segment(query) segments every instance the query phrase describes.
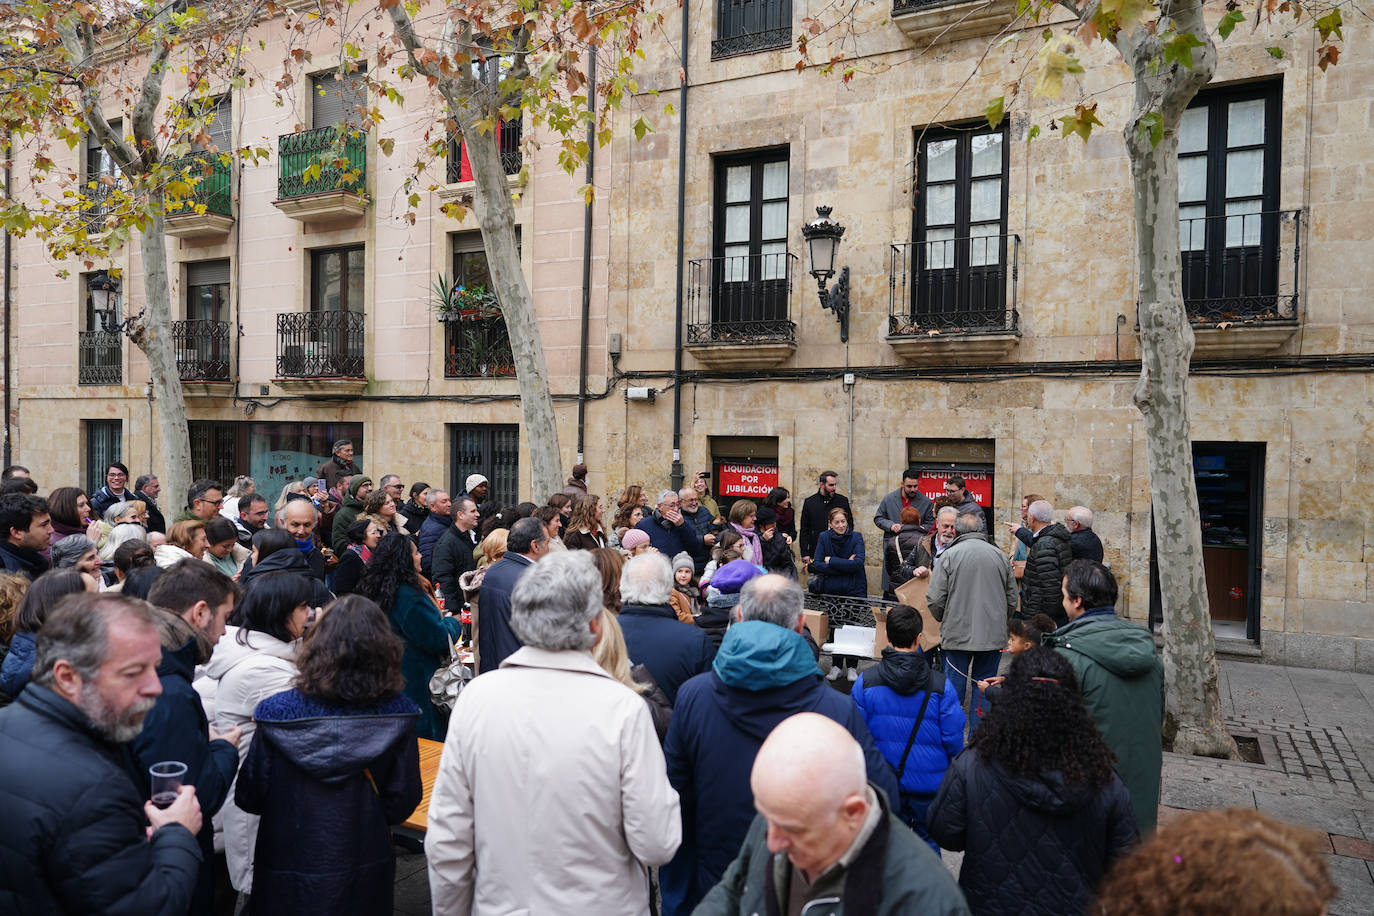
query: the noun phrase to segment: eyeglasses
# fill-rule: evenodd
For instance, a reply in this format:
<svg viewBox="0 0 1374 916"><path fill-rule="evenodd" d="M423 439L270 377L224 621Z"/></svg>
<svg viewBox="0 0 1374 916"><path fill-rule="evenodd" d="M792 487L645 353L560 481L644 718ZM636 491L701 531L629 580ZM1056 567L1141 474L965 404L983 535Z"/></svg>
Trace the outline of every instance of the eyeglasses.
<svg viewBox="0 0 1374 916"><path fill-rule="evenodd" d="M208 504L216 506L220 506L224 502L224 498L222 497L216 500L211 500L202 498L197 501L204 502Z"/></svg>
<svg viewBox="0 0 1374 916"><path fill-rule="evenodd" d="M107 474L107 479L126 479L127 475L123 473L119 472L111 472Z"/></svg>

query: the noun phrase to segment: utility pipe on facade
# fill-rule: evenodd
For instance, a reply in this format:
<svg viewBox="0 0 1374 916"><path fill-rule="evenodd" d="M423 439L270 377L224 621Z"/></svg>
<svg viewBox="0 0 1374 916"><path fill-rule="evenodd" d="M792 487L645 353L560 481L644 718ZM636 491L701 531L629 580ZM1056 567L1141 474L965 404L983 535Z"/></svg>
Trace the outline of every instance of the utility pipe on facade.
<svg viewBox="0 0 1374 916"><path fill-rule="evenodd" d="M681 396L684 300L685 202L687 123L687 98L689 63L689 24L691 3L681 4L682 23L680 56L682 71L678 110L679 126L676 275L675 336L673 382L674 405L672 447L671 486L675 491L683 486L684 474L681 458L681 437L682 415Z"/></svg>
<svg viewBox="0 0 1374 916"><path fill-rule="evenodd" d="M587 382L590 308L591 304L591 267L594 195L587 198L584 214L584 232L582 264L582 302L578 387L578 406L576 463L581 464L585 462L585 412L587 396ZM589 118L587 133L588 154L586 164L586 186L594 188L594 178L596 143L595 118L596 64L596 49L592 48L588 68L588 98Z"/></svg>
<svg viewBox="0 0 1374 916"><path fill-rule="evenodd" d="M3 242L4 282L3 301L3 330L4 334L3 349L3 409L4 413L3 430L3 467L9 467L13 462L10 419L11 415L11 348L10 344L12 301L12 233L6 229ZM4 186L6 200L12 200L12 134L7 131L4 138L4 153L5 157Z"/></svg>

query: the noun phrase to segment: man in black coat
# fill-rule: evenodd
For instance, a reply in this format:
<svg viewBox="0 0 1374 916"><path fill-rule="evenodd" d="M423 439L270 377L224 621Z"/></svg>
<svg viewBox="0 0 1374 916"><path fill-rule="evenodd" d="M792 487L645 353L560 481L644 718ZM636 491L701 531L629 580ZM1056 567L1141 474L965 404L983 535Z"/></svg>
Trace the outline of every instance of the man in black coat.
<svg viewBox="0 0 1374 916"><path fill-rule="evenodd" d="M332 489L338 481L341 476L351 476L361 473L359 466L354 461L354 446L351 440L341 439L333 444L331 457L324 462L316 472L315 476L323 480L323 489Z"/></svg>
<svg viewBox="0 0 1374 916"><path fill-rule="evenodd" d="M432 564L434 551L441 538L453 525L453 504L447 491L440 488L432 488L426 496L427 503L430 511L417 536L417 545L421 555L421 575L432 581L434 577Z"/></svg>
<svg viewBox="0 0 1374 916"><path fill-rule="evenodd" d="M48 503L44 498L26 494L8 494L0 498L0 569L34 580L51 567L41 551L48 550L52 528Z"/></svg>
<svg viewBox="0 0 1374 916"><path fill-rule="evenodd" d="M242 497L238 504L238 517L234 519L238 543L246 549L252 550L252 537L265 527L269 510L267 500L261 494L253 493Z"/></svg>
<svg viewBox="0 0 1374 916"><path fill-rule="evenodd" d="M237 746L241 731L237 726L220 735L210 730L201 698L192 685L196 665L208 661L209 653L224 633L226 621L234 606L238 587L231 580L208 563L186 558L169 567L154 583L148 594L149 602L179 617L187 626L165 626L163 631L188 635L186 640L169 648L165 638L157 671L163 692L145 718L142 731L129 745L127 759L134 782L146 795L151 793L149 767L161 761L177 761L188 765L185 782L195 787L205 821L197 837L203 859L190 913L196 916L212 913L214 885L214 830L211 821L228 796L239 762Z"/></svg>
<svg viewBox="0 0 1374 916"><path fill-rule="evenodd" d="M148 518L145 528L150 532L166 533L166 527L165 518L156 500L160 493L160 483L156 475L142 475L137 478L132 498L144 502Z"/></svg>
<svg viewBox="0 0 1374 916"><path fill-rule="evenodd" d="M543 525L536 517L519 519L510 529L505 556L486 570L479 595L476 618L479 674L496 670L502 661L524 645L510 627L511 594L520 577L548 550L547 534Z"/></svg>
<svg viewBox="0 0 1374 916"><path fill-rule="evenodd" d="M175 916L188 912L202 855L194 837L204 822L193 786L184 785L168 809L158 809L136 788L121 764L121 746L136 737L161 690L156 670L161 654L155 609L143 601L119 595L89 593L71 598L50 613L38 638L33 679L14 704L0 711L0 856L0 913L86 913Z"/></svg>
<svg viewBox="0 0 1374 916"><path fill-rule="evenodd" d="M447 607L451 613L456 613L462 606L465 600L459 578L465 573L476 569L477 563L474 552L478 543L477 528L480 518L480 513L472 497L460 496L452 502L453 522L440 537L433 550L433 565L434 579L439 586Z"/></svg>
<svg viewBox="0 0 1374 916"><path fill-rule="evenodd" d="M715 655L715 647L704 630L681 623L668 601L672 586L672 568L662 554L650 553L630 558L622 571L620 587L623 604L618 617L632 664L644 665L667 697L670 704L675 702L679 686L688 679L709 670Z"/></svg>
<svg viewBox="0 0 1374 916"><path fill-rule="evenodd" d="M838 474L832 470L825 470L818 476L819 490L804 500L800 513L799 544L800 556L805 564L813 556L817 538L828 527L830 510L837 507L844 509L851 529L854 525L848 498L837 492Z"/></svg>
<svg viewBox="0 0 1374 916"><path fill-rule="evenodd" d="M1064 608L1061 589L1064 573L1073 558L1070 545L1070 533L1064 525L1053 522L1053 507L1047 500L1037 500L1027 507L1029 529L1016 523L1006 523L1013 534L1029 548L1022 583L1021 607L1017 616L1028 620L1038 613L1048 614L1061 627L1069 622Z"/></svg>
<svg viewBox="0 0 1374 916"><path fill-rule="evenodd" d="M1065 524L1070 533L1070 547L1073 559L1086 559L1101 564L1104 555L1102 542L1092 529L1093 517L1091 510L1083 506L1075 506L1067 511Z"/></svg>

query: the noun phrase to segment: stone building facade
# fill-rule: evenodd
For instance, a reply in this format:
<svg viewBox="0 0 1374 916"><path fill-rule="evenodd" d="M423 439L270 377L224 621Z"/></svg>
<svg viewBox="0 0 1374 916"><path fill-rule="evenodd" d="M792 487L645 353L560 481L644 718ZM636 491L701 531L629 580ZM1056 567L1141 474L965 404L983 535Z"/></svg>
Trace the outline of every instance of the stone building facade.
<svg viewBox="0 0 1374 916"><path fill-rule="evenodd" d="M854 79L802 67L788 44L815 3L761 3L762 20L737 19L729 3L686 3L690 40L679 48L680 10L671 8L638 72L641 93L626 108L655 126L642 141L620 136L598 157L592 239L586 423L582 448L594 491L612 497L626 484L669 485L676 428L682 468L741 494L775 479L801 501L821 470L837 469L866 542L875 593L881 543L871 516L910 465L929 487L959 471L984 498L1000 545L1024 493L1092 508L1129 617L1150 619L1152 546L1143 425L1131 399L1138 372L1132 196L1120 129L1129 101L1128 72L1101 43L1081 51L1087 71L1058 101L1020 96L996 131L980 118L988 100L1022 77L1040 27L978 59L1011 18L1011 5L881 5L860 12L845 49ZM1341 65L1322 74L1306 33L1276 26L1230 37L1217 75L1186 120L1181 155L1186 294L1198 341L1190 392L1211 601L1222 650L1293 664L1374 671L1374 613L1366 545L1374 542L1374 460L1370 459L1374 192L1365 140L1374 126L1374 60L1367 26L1349 26ZM438 271L467 265L475 227L439 216L437 206L464 186L439 180L410 228L395 220L399 175L367 138L369 205L361 215L309 220L282 207L277 164L235 170L233 220L226 233L173 243L179 301L185 306L193 263L225 260L231 275L224 318L238 329L227 380L195 386L187 402L197 454L222 458L204 471L291 475L336 434L360 437L365 470L457 486L472 467L500 476L511 495L530 495L514 380L473 361L473 340L434 320L428 291ZM49 477L87 479L116 434L133 473L153 466L141 354L124 345L118 384L80 384L84 299L80 278L60 279L35 243L17 241L13 456ZM567 465L575 463L584 207L548 146L531 150L534 174L518 205L523 261L541 320ZM278 314L310 313L327 251L362 244L362 384L292 374L316 354L284 349ZM822 205L847 227L836 263L850 268L849 342L818 299L800 229ZM290 133L299 117L255 98L234 98L235 141ZM1105 127L1084 144L1050 126L1079 101L1095 101ZM137 252L128 255L126 302L139 300ZM655 389L653 400L626 399L630 386Z"/></svg>

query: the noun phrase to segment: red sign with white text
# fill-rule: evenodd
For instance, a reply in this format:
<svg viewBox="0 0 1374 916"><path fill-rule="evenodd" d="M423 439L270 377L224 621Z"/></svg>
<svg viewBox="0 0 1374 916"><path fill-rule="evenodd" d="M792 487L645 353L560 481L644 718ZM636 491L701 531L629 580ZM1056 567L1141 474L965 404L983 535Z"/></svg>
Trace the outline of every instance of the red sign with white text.
<svg viewBox="0 0 1374 916"><path fill-rule="evenodd" d="M992 498L992 475L985 472L964 472L961 476L965 478L966 488L973 496L979 506L985 508L991 506ZM956 475L957 471L923 471L918 479L920 492L932 500L944 495L944 483L951 476Z"/></svg>
<svg viewBox="0 0 1374 916"><path fill-rule="evenodd" d="M721 497L763 499L779 483L779 467L766 465L721 462L717 467L716 494Z"/></svg>

